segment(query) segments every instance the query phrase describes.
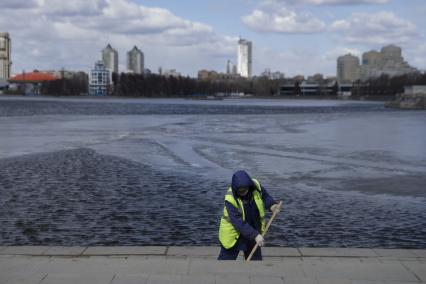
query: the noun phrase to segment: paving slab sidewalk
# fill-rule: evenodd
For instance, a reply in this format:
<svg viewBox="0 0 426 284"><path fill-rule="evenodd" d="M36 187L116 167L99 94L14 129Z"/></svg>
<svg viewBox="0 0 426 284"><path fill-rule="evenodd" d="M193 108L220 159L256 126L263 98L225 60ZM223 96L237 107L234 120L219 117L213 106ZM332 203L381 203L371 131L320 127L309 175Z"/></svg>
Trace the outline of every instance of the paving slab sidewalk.
<svg viewBox="0 0 426 284"><path fill-rule="evenodd" d="M28 284L68 283L77 284L97 283L102 284L163 283L229 283L300 284L305 283L324 284L426 284L426 250L384 250L325 248L264 248L264 262L246 262L241 259L234 261L216 261L219 247L0 247L0 284L11 284L15 283Z"/></svg>

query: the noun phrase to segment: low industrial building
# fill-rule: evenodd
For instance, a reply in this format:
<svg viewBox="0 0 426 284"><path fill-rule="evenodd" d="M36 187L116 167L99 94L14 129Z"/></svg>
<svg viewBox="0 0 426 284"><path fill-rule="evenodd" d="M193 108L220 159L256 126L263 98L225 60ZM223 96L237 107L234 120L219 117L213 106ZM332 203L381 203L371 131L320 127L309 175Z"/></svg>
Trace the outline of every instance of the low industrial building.
<svg viewBox="0 0 426 284"><path fill-rule="evenodd" d="M339 84L338 87L338 95L342 97L350 97L352 94L353 84Z"/></svg>
<svg viewBox="0 0 426 284"><path fill-rule="evenodd" d="M279 88L279 95L284 96L330 96L335 95L335 82L325 83L326 84L317 83L313 83L305 81L299 84L297 83L290 83L282 84Z"/></svg>
<svg viewBox="0 0 426 284"><path fill-rule="evenodd" d="M404 93L397 95L394 101L389 101L385 103L385 107L403 109L426 110L426 85L413 85L409 86L404 86Z"/></svg>
<svg viewBox="0 0 426 284"><path fill-rule="evenodd" d="M423 96L426 95L426 85L412 85L410 86L405 86L404 89L404 95L412 96L423 95Z"/></svg>
<svg viewBox="0 0 426 284"><path fill-rule="evenodd" d="M8 80L10 84L10 89L16 92L21 93L27 95L41 95L41 89L42 83L50 81L57 80L58 78L51 74L46 72L41 72L36 70L28 73L24 72L14 76Z"/></svg>

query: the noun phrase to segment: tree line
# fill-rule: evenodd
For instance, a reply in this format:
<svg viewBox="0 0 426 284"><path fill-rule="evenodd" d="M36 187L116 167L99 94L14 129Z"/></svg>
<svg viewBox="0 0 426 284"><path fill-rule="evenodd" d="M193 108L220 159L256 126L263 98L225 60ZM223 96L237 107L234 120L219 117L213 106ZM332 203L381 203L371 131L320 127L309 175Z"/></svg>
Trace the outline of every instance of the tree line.
<svg viewBox="0 0 426 284"><path fill-rule="evenodd" d="M187 77L181 77L164 76L156 74L134 74L124 73L118 74L114 73L112 77L113 82L110 94L115 96L136 97L191 97L211 95L219 93L239 93L252 94L258 96L273 96L278 95L280 86L284 84L294 84L294 90L295 94L300 93L300 82L285 78L272 80L266 77L255 77L251 79L240 78L209 80L203 80ZM426 72L420 73L421 72L392 77L385 75L364 82L358 81L353 84L352 97L393 97L397 94L403 93L405 85L426 85ZM45 95L60 96L78 96L88 93L88 77L80 75L42 83L41 88L41 93ZM333 93L337 93L337 84L333 89Z"/></svg>
<svg viewBox="0 0 426 284"><path fill-rule="evenodd" d="M181 77L164 76L156 74L145 75L141 74L132 74L123 73L113 75L114 89L114 94L118 96L143 97L187 97L194 96L213 95L219 93L237 93L254 94L264 96L276 95L280 84L280 80L269 80L261 77L250 80L244 78L240 78L213 80L203 80L187 77Z"/></svg>
<svg viewBox="0 0 426 284"><path fill-rule="evenodd" d="M404 87L411 85L426 85L426 72L419 72L415 73L407 74L404 75L391 77L387 75L382 75L377 78L371 79L365 82L358 81L353 84L352 97L385 97L394 98L395 96L404 92Z"/></svg>
<svg viewBox="0 0 426 284"><path fill-rule="evenodd" d="M268 78L260 77L251 79L239 78L215 80L201 80L194 78L179 76L180 77L164 76L156 74L149 74L113 73L110 95L130 97L189 97L211 95L219 93L238 93L253 94L263 96L272 96L277 94L280 85L286 81L282 80L269 80ZM45 95L58 96L77 96L88 93L88 77L79 75L69 78L65 78L42 83L41 88L41 93Z"/></svg>
<svg viewBox="0 0 426 284"><path fill-rule="evenodd" d="M78 96L82 95L87 94L88 90L88 76L84 73L80 72L69 78L63 78L55 80L43 82L40 89L40 93L44 95L55 96Z"/></svg>

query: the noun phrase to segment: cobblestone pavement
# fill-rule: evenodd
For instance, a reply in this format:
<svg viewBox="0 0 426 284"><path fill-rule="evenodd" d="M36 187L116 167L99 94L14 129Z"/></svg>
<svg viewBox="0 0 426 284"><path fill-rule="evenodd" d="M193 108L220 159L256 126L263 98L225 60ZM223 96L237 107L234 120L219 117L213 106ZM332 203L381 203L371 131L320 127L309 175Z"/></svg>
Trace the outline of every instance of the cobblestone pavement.
<svg viewBox="0 0 426 284"><path fill-rule="evenodd" d="M285 248L268 247L263 249L264 262L245 262L241 257L236 261L220 262L216 260L219 251L219 247L52 247L22 246L20 247L0 247L0 284L55 284L60 283L85 284L92 283L96 284L167 283L260 283L335 284L372 284L387 283L391 284L426 283L426 250L326 248Z"/></svg>

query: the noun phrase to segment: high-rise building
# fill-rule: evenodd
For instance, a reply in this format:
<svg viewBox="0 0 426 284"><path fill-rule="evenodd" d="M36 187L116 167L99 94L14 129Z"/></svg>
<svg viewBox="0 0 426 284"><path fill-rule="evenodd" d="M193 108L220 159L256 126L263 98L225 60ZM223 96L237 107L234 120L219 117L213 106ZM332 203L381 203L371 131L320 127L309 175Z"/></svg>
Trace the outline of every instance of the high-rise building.
<svg viewBox="0 0 426 284"><path fill-rule="evenodd" d="M236 65L231 62L233 61L228 60L227 63L226 70L226 74L229 75L235 75L239 74L237 72L237 67Z"/></svg>
<svg viewBox="0 0 426 284"><path fill-rule="evenodd" d="M391 76L397 76L405 74L410 73L416 72L417 70L409 65L402 56L402 51L400 47L393 45L389 45L382 48L380 52L374 50L367 52L362 55L362 65L360 70L360 74L361 80L365 81L372 78L378 77L384 74Z"/></svg>
<svg viewBox="0 0 426 284"><path fill-rule="evenodd" d="M393 45L384 46L380 51L373 50L363 53L362 58L362 65L359 65L359 58L349 54L339 57L337 61L337 76L339 84L347 84L359 79L362 81L366 81L370 79L379 77L382 75L387 75L391 77L406 74L418 72L418 70L407 63L402 56L402 51L400 47Z"/></svg>
<svg viewBox="0 0 426 284"><path fill-rule="evenodd" d="M143 51L139 50L135 45L134 48L127 53L127 69L128 71L136 74L140 74L144 73L144 56Z"/></svg>
<svg viewBox="0 0 426 284"><path fill-rule="evenodd" d="M377 51L373 50L371 50L371 51L363 53L362 58L362 65L377 66L377 67L381 65L381 62L383 62L383 57L381 53Z"/></svg>
<svg viewBox="0 0 426 284"><path fill-rule="evenodd" d="M7 79L10 77L11 73L11 41L8 33L0 33L0 78Z"/></svg>
<svg viewBox="0 0 426 284"><path fill-rule="evenodd" d="M403 63L404 61L403 57L402 56L402 50L400 47L393 45L387 45L389 46L384 46L381 50L381 54L383 55L383 59L387 62L392 61L396 63Z"/></svg>
<svg viewBox="0 0 426 284"><path fill-rule="evenodd" d="M107 47L102 50L102 60L104 65L106 69L110 70L110 72L118 73L118 52L114 49L112 48L110 44L108 44Z"/></svg>
<svg viewBox="0 0 426 284"><path fill-rule="evenodd" d="M89 95L98 96L108 95L111 83L111 75L110 70L106 68L103 62L104 61L99 61L95 63L94 69L91 70L89 76Z"/></svg>
<svg viewBox="0 0 426 284"><path fill-rule="evenodd" d="M359 70L360 66L359 62L359 58L355 56L350 54L346 54L346 55L338 57L337 62L337 79L339 84L343 84L352 83L357 80L359 79Z"/></svg>
<svg viewBox="0 0 426 284"><path fill-rule="evenodd" d="M237 75L238 74L237 67L235 64L233 64L232 69L232 75Z"/></svg>
<svg viewBox="0 0 426 284"><path fill-rule="evenodd" d="M237 71L239 75L246 78L250 78L252 75L252 42L242 39L240 39L238 43L237 62Z"/></svg>

